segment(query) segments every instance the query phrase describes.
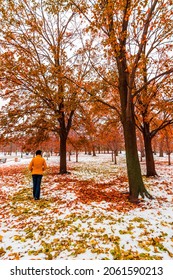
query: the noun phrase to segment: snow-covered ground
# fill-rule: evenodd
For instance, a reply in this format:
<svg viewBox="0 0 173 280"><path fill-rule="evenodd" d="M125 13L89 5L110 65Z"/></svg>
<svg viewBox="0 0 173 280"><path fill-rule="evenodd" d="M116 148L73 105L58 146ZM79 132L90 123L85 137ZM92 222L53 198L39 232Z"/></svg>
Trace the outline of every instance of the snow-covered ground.
<svg viewBox="0 0 173 280"><path fill-rule="evenodd" d="M18 259L23 260L40 259L91 260L112 259L125 260L149 260L153 259L168 260L173 259L173 166L168 166L166 156L162 158L156 157L156 168L159 176L155 178L147 178L143 176L146 188L154 196L153 200L145 199L138 205L134 205L128 202L127 194L128 186L124 153L118 156L116 166L111 160L111 154L100 154L95 157L87 155L79 154L79 163L75 163L75 154L68 163L70 175L58 175L59 157L51 156L47 161L49 167L42 181L41 199L37 201L32 200L32 187L31 176L27 168L31 158L30 154L20 159L20 155L6 156L6 163L0 163L0 197L1 201L0 216L0 260L7 260ZM145 175L145 162L141 162L142 172Z"/></svg>

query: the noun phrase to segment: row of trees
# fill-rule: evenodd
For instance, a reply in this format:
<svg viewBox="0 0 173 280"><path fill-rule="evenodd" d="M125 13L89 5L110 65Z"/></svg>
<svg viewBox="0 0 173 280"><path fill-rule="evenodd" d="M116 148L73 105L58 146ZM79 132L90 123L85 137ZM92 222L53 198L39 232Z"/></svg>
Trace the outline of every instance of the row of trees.
<svg viewBox="0 0 173 280"><path fill-rule="evenodd" d="M88 131L86 130L80 134L76 132L72 129L68 137L67 146L67 151L69 160L71 160L71 155L76 153L76 161L78 161L78 157L79 153L84 152L89 155L94 156L101 153L107 153L112 154L112 160L117 165L117 157L124 149L124 144L122 132L113 126L108 128L103 125L102 129L98 135L98 133L93 135L93 131ZM59 140L54 134L50 134L48 138L44 140L36 137L35 135L35 139L31 138L23 137L19 139L14 141L12 137L7 140L0 142L0 153L4 153L4 156L9 155L14 155L18 156L23 157L23 154L33 154L34 156L34 152L38 147L44 151L44 155L53 155L60 156L60 145ZM171 154L173 150L173 144L172 140L173 136L173 127L169 126L158 133L154 138L152 144L153 150L153 154L156 155L156 154L160 157L167 156L167 161L168 165L171 165ZM137 132L137 141L140 158L141 163L145 157L145 150L143 141L141 133Z"/></svg>
<svg viewBox="0 0 173 280"><path fill-rule="evenodd" d="M173 22L172 0L154 0L138 1L124 0L118 1L108 0L56 1L32 0L8 1L0 1L1 29L0 33L1 57L0 62L1 96L6 102L1 113L1 130L4 137L23 137L32 138L34 134L43 141L52 132L60 138L60 174L67 173L66 158L66 146L71 127L78 133L88 130L90 134L91 142L103 124L108 125L114 122L114 129L122 128L125 146L128 178L129 182L129 200L137 203L139 195L151 198L143 183L138 154L136 131L136 127L142 132L145 149L147 166L147 176L156 175L151 142L157 133L173 123L172 96L172 76L173 68L171 55ZM106 138L106 133L102 136Z"/></svg>

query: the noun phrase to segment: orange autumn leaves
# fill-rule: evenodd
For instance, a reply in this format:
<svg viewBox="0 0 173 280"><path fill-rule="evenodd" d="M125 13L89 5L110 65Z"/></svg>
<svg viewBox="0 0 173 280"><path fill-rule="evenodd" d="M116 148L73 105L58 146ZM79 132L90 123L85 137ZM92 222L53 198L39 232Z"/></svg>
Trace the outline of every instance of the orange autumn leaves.
<svg viewBox="0 0 173 280"><path fill-rule="evenodd" d="M83 204L102 203L106 202L110 211L116 210L126 212L133 208L139 207L128 202L128 190L124 191L124 184L128 185L127 184L127 177L118 175L116 178L110 178L109 182L98 183L93 180L89 179L87 180L79 179L73 174L66 176L62 176L58 175L58 167L51 167L48 171L43 180L42 191L43 197L49 192L49 188L52 188L51 194L55 194L57 190L62 190L64 194L64 202L65 204L65 196L67 191L73 193L75 197L73 200L68 203L76 205ZM25 185L29 175L27 171L26 166L22 165L23 166L17 166L3 167L3 172L4 176L3 183L8 182L9 189L4 192L0 188L0 195L6 203L11 192L13 193L17 186L17 184ZM54 201L58 202L62 204L63 202L58 196L54 196ZM29 194L32 198L32 189ZM0 175L2 177L2 169ZM31 177L29 179L31 182ZM44 185L49 185L47 187Z"/></svg>
<svg viewBox="0 0 173 280"><path fill-rule="evenodd" d="M88 252L92 259L159 259L172 257L172 252L169 241L172 237L171 232L172 220L168 217L162 216L162 206L168 209L172 195L168 193L169 189L169 181L172 177L168 175L167 179L153 179L145 178L146 183L150 189L156 188L155 193L159 190L154 204L148 201L144 201L138 205L130 205L127 199L128 183L123 166L116 166L108 162L94 164L91 162L84 164L80 161L78 164L72 163L70 165L71 174L67 175L58 175L58 167L52 166L48 169L42 183L42 199L36 203L32 198L32 184L27 183L32 180L27 171L26 166L7 167L3 164L4 174L4 181L1 182L1 188L6 198L4 205L7 205L5 212L9 211L9 219L6 214L2 220L3 224L0 234L0 259L35 259L88 258ZM153 212L151 219L145 218L145 210ZM127 246L120 246L127 241ZM154 231L157 225L157 232ZM167 197L163 192L167 192ZM136 212L135 207L139 207Z"/></svg>
<svg viewBox="0 0 173 280"><path fill-rule="evenodd" d="M51 170L50 174L47 175L46 181L51 180L52 184L56 184L52 190L63 190L65 195L67 190L75 194L76 198L67 205L71 206L69 204L79 205L80 203L85 204L100 203L104 203L104 202L108 203L107 209L111 211L115 210L125 212L133 209L140 206L129 204L128 197L128 190L124 191L124 184L128 185L127 184L127 176L120 175L115 178L110 178L109 182L98 183L93 180L89 179L88 180L78 179L75 175L63 176L57 176L58 170L55 166ZM53 179L52 176L53 173Z"/></svg>

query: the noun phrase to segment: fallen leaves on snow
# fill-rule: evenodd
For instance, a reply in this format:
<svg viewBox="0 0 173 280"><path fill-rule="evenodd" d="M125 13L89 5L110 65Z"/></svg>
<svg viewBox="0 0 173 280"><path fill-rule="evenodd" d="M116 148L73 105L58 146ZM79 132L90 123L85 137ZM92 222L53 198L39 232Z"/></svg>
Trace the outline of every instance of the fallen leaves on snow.
<svg viewBox="0 0 173 280"><path fill-rule="evenodd" d="M31 176L27 170L26 166L4 167L3 179L0 185L0 192L1 206L0 217L2 222L0 236L0 259L45 259L49 260L56 259L74 259L78 258L85 259L122 259L127 260L132 259L137 260L173 258L173 247L167 246L167 242L172 242L173 236L173 224L171 221L171 215L165 220L159 220L157 224L157 232L153 230L153 225L152 221L141 216L147 208L157 212L158 217L163 215L160 208L165 202L169 204L172 200L173 193L166 180L162 180L160 186L162 194L166 194L165 196L155 197L156 204L147 200L138 205L131 204L128 200L128 186L127 179L124 173L113 166L103 165L99 164L99 168L90 164L86 167L79 165L73 170L72 175L57 175L58 171L57 167L53 166L49 169L42 183L42 199L36 202L32 199ZM151 191L159 185L152 179L146 179L146 184ZM132 212L134 215L132 219Z"/></svg>

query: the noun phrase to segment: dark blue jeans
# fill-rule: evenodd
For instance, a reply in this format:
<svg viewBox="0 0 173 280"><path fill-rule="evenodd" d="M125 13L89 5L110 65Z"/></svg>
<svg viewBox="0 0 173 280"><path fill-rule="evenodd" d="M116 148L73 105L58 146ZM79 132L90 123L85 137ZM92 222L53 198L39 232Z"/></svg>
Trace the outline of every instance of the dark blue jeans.
<svg viewBox="0 0 173 280"><path fill-rule="evenodd" d="M34 199L39 199L40 197L40 189L42 177L44 175L34 175L36 174L32 175L33 181L33 195Z"/></svg>

